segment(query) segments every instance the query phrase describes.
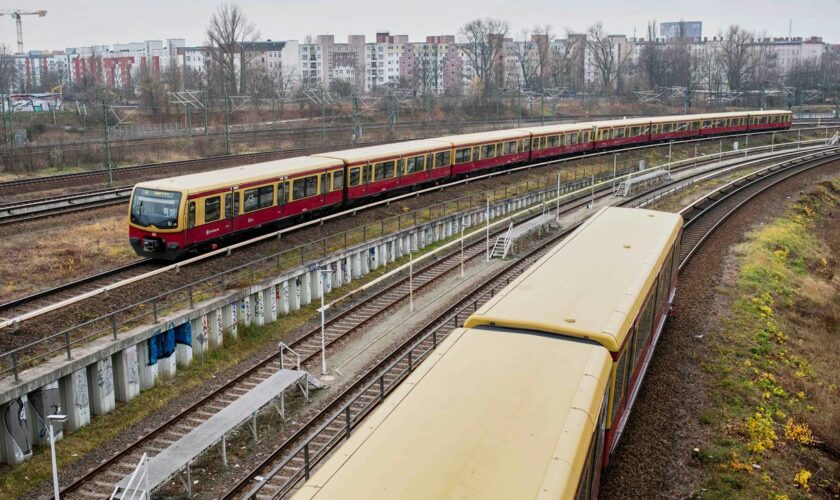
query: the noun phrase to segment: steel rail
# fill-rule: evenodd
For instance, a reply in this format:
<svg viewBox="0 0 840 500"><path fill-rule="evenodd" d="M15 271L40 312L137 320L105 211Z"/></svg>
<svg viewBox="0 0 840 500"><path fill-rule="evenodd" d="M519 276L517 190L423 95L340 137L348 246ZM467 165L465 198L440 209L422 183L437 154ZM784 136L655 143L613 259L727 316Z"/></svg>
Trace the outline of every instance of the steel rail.
<svg viewBox="0 0 840 500"><path fill-rule="evenodd" d="M306 461L295 471L286 471L283 485L278 488L274 485L266 495L272 498L282 497L302 480L308 478L310 470L358 426L364 417L369 413L413 370L448 333L445 329L452 323L452 327L460 326L458 312L477 308L481 299L496 294L495 280L500 276L509 283L511 278L508 271L512 266L474 288L464 298L431 320L408 340L402 343L374 367L365 373L301 428L280 447L275 450L247 475L236 483L222 498L234 498L243 493L242 498L255 498L258 492L293 461L304 462L299 455L303 452ZM786 168L801 169L768 185L764 189L801 172L837 158L836 152L831 158L816 162L796 163ZM544 253L555 241L575 228L570 228L530 252L523 261L532 255ZM433 345L412 360L411 353L434 335ZM630 205L646 198L646 193L621 204ZM308 448L315 439L326 440L320 447L314 446L314 451ZM741 206L764 190L760 190L746 198L737 206ZM770 175L786 171L780 164ZM373 396L358 404L367 392L372 392ZM266 473L266 468L282 457L281 461ZM385 374L394 369L400 372L388 378ZM305 441L292 450L291 445L301 440ZM257 474L261 475L258 484L254 485ZM739 186L739 191L752 184ZM483 290L483 294L475 298L476 293ZM736 208L727 213L731 214Z"/></svg>

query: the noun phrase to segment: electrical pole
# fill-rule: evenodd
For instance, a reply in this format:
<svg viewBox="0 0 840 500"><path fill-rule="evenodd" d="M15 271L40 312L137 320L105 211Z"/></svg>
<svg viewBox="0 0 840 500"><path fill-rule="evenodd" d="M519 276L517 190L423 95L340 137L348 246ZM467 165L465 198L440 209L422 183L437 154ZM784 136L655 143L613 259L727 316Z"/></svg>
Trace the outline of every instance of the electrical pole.
<svg viewBox="0 0 840 500"><path fill-rule="evenodd" d="M103 118L104 148L105 156L105 167L108 173L108 188L113 187L113 181L111 160L109 139L108 108L105 103L105 99L102 100Z"/></svg>
<svg viewBox="0 0 840 500"><path fill-rule="evenodd" d="M230 155L230 147L229 124L229 99L228 90L225 86L224 105L225 133L226 154Z"/></svg>
<svg viewBox="0 0 840 500"><path fill-rule="evenodd" d="M208 106L208 94L206 90L204 92L204 133L205 137L208 135L209 131L208 132L209 127Z"/></svg>
<svg viewBox="0 0 840 500"><path fill-rule="evenodd" d="M325 107L323 87L319 87L320 91L321 113L321 128L322 144L325 144Z"/></svg>

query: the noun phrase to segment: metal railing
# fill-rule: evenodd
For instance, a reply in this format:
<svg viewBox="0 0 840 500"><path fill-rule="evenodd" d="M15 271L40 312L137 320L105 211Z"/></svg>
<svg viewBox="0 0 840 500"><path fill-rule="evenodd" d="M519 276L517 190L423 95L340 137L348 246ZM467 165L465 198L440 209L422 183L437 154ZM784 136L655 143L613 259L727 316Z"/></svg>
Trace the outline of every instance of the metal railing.
<svg viewBox="0 0 840 500"><path fill-rule="evenodd" d="M548 175L545 182L528 180L515 186L494 189L480 194L468 195L345 231L290 249L277 252L160 294L39 339L0 355L0 377L12 374L18 383L20 370L62 352L71 360L73 346L110 334L115 341L120 333L145 324L158 324L162 318L174 312L191 308L198 302L222 295L232 289L244 288L265 278L327 257L333 252L345 250L386 235L412 228L483 207L489 198L495 200L491 203L494 209L522 195L549 195L558 191ZM565 174L565 182L560 184L559 194L571 192L586 186L623 176L634 167L627 166L620 171L615 164L612 172L608 167L593 168L586 174L588 166L583 168L583 172L551 172ZM675 167L716 156L720 158L743 155L744 150L734 150L678 160L652 168ZM532 169L542 166L565 166L569 162L604 155L619 154L613 151L548 161L517 168L512 170ZM774 143L770 145L758 146L750 149L755 151L800 146L798 142ZM801 143L824 142L821 138Z"/></svg>
<svg viewBox="0 0 840 500"><path fill-rule="evenodd" d="M148 466L149 460L147 453L143 453L136 467L125 486L122 487L118 484L114 489L110 497L111 500L121 500L132 499L146 500L150 498L150 491L148 482L149 478Z"/></svg>

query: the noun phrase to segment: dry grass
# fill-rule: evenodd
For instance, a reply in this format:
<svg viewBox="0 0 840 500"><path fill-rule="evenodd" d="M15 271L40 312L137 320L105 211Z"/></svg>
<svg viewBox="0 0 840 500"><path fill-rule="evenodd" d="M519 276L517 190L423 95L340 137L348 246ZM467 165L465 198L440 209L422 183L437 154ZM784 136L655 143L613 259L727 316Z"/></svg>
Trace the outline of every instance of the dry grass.
<svg viewBox="0 0 840 500"><path fill-rule="evenodd" d="M131 262L137 258L127 241L127 225L123 213L100 218L95 222L80 222L75 218L57 220L64 223L57 227L51 224L43 224L34 229L18 232L7 231L0 240L0 252L4 257L0 262L0 294L6 300L48 287L104 269Z"/></svg>
<svg viewBox="0 0 840 500"><path fill-rule="evenodd" d="M837 276L838 264L834 251L840 246L840 222L836 216L840 201L840 179L822 185L792 204L786 214L748 235L746 242L734 248L739 265L730 314L724 320L724 330L716 339L714 348L720 353L706 368L711 380L713 408L704 413L705 424L711 425L712 442L705 443L695 455L704 465L705 498L804 498L813 495L827 498L840 496L840 420L836 417L840 413L838 329L840 322L840 280Z"/></svg>

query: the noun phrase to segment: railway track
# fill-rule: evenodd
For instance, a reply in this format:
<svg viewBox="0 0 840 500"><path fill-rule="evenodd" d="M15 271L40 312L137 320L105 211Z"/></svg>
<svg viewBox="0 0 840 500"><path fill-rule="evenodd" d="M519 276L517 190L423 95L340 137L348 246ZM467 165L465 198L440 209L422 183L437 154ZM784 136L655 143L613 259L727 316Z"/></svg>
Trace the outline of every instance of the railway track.
<svg viewBox="0 0 840 500"><path fill-rule="evenodd" d="M15 310L18 315L42 307L48 303L54 303L75 294L82 293L125 279L143 274L152 268L160 267L152 259L146 258L62 284L58 286L40 291L9 301L0 304L0 317L2 317L5 311ZM70 292L65 298L65 292Z"/></svg>
<svg viewBox="0 0 840 500"><path fill-rule="evenodd" d="M251 368L159 426L110 459L66 487L64 493L86 498L98 498L111 493L115 483L130 474L143 452L153 455L185 435L205 420L280 369L278 354L272 353L264 357ZM331 318L326 322L325 344L327 348L365 328L368 323L397 305L409 299L412 283L414 294L419 292L460 268L462 260L460 249L455 249L436 260L416 269L412 278L405 276L401 277L375 293ZM317 368L321 346L319 326L308 331L289 344L290 348L300 356L300 364L305 369L313 370ZM467 263L478 258L484 258L485 244L483 237L463 247L463 260ZM587 193L583 193L565 206L566 210L572 210L588 203L591 199ZM492 233L491 238L506 232L505 228Z"/></svg>
<svg viewBox="0 0 840 500"><path fill-rule="evenodd" d="M92 191L76 194L29 200L25 202L0 204L0 225L33 220L54 215L72 213L107 206L123 204L128 200L133 186L123 186L117 188Z"/></svg>
<svg viewBox="0 0 840 500"><path fill-rule="evenodd" d="M130 473L142 453L154 454L187 433L198 424L243 394L247 390L266 378L280 367L278 356L273 353L266 356L251 368L150 432L109 460L68 486L65 491L81 497L94 497L110 492L114 483ZM370 321L408 299L409 277L402 277L382 290L335 316L326 323L326 344L328 348L365 327ZM414 292L419 291L459 268L461 263L459 251L454 251L419 269L414 274ZM320 328L314 328L298 338L290 347L300 354L302 365L313 368L320 350ZM499 283L525 268L542 254L532 253L509 266L493 283ZM302 437L312 432L317 421L310 421L300 427L279 452L272 454L274 460L283 455ZM468 261L484 255L484 243L482 239L464 248L464 259ZM368 400L366 395L365 401L357 400L349 411L351 420L356 423L364 414L361 409ZM583 193L572 202L563 206L565 211L571 210L589 202L591 194ZM389 375L383 375L381 390L399 381L401 371L392 370ZM350 393L345 393L320 413L325 415L342 403ZM481 295L477 289L469 293L464 300ZM249 482L247 478L233 490L240 491ZM428 344L437 344L435 337L424 340ZM609 196L608 189L598 193L598 197ZM413 362L409 356L398 368ZM288 466L301 465L291 458ZM270 463L266 462L258 471L264 471ZM544 251L551 246L547 243L541 247ZM328 429L336 430L337 423ZM254 477L260 473L255 472L248 477ZM367 392L376 391L368 387Z"/></svg>
<svg viewBox="0 0 840 500"><path fill-rule="evenodd" d="M118 187L50 197L0 204L0 226L14 223L30 221L38 219L126 203L130 197L132 185L123 185ZM227 156L222 156L119 168L113 170L114 176L129 177L134 174L155 169L176 169L180 172L213 169L249 163L256 163L320 151L324 147L309 147ZM22 179L0 183L0 196L6 191L13 192L30 186L54 183L73 183L82 179L107 181L107 170L97 170L84 172L47 177ZM692 140L673 141L674 145L693 141ZM352 147L352 144L332 146L335 148ZM361 145L374 145L382 142L370 142ZM720 139L715 137L706 141L712 141ZM661 145L648 145L647 147L657 147Z"/></svg>
<svg viewBox="0 0 840 500"><path fill-rule="evenodd" d="M811 169L837 160L838 156L837 149L814 154L814 158L804 162L777 166L751 173L733 181L686 207L680 213L685 221L680 252L680 270L684 267L691 257L717 228L734 212L767 189L787 179Z"/></svg>
<svg viewBox="0 0 840 500"><path fill-rule="evenodd" d="M222 498L280 498L291 492L299 483L308 478L312 469L352 432L363 420L436 346L452 329L461 325L461 321L537 260L560 239L575 228L569 228L534 249L500 273L468 292L464 298L433 319L388 356L359 378L330 404L228 491ZM840 155L835 151L829 155L790 165L771 168L762 174L751 174L721 188L720 194L707 197L709 201L692 204L694 215L689 217L683 235L681 257L682 268L700 243L733 212L766 189L790 177L837 159ZM643 194L621 205L632 205L647 196Z"/></svg>

